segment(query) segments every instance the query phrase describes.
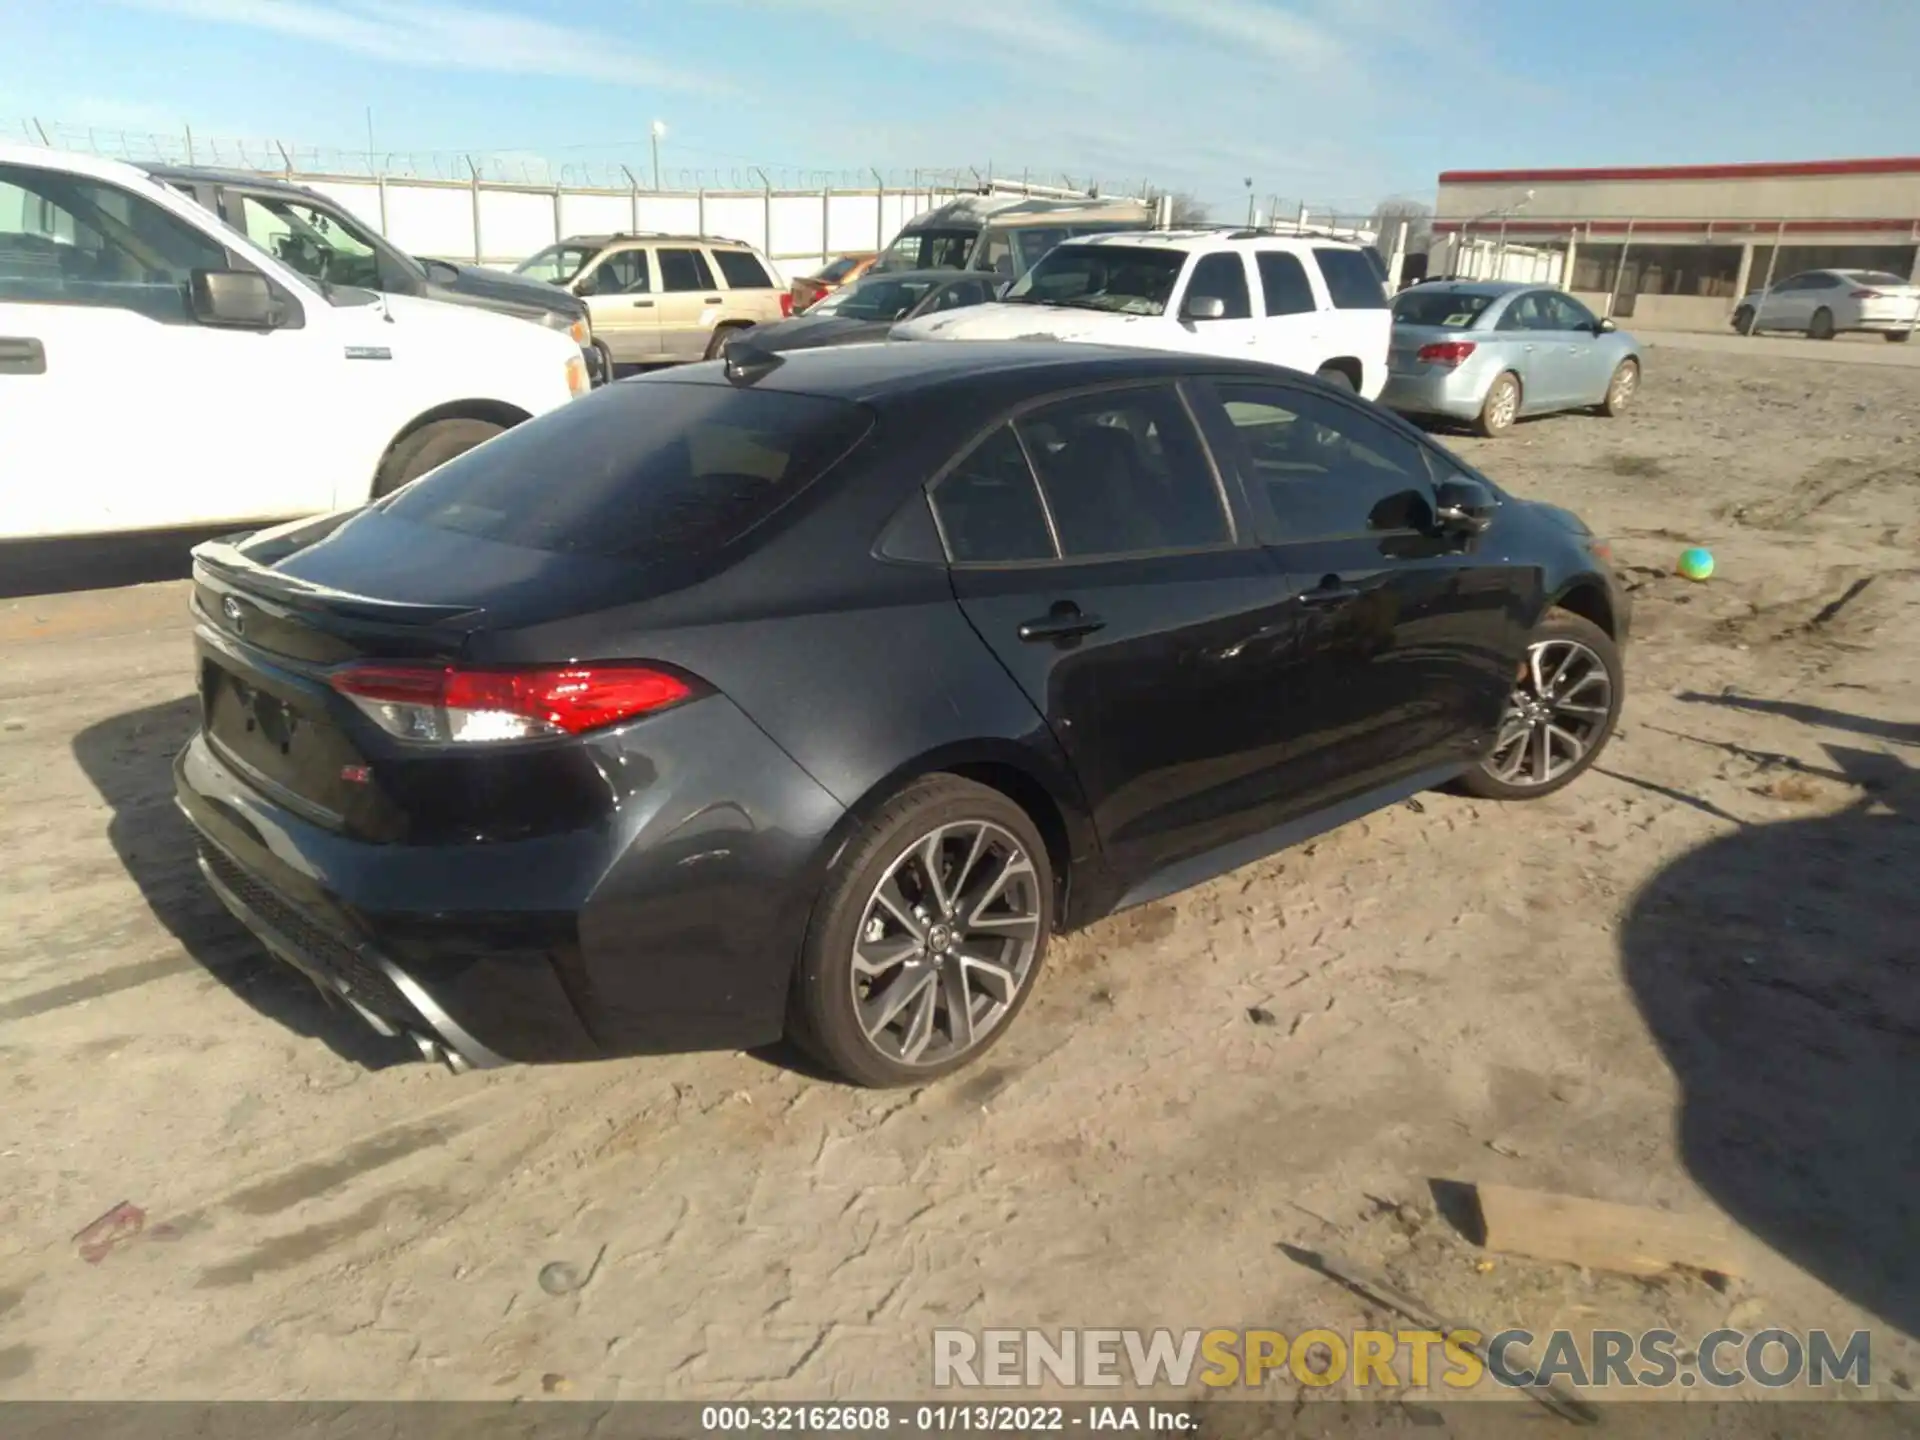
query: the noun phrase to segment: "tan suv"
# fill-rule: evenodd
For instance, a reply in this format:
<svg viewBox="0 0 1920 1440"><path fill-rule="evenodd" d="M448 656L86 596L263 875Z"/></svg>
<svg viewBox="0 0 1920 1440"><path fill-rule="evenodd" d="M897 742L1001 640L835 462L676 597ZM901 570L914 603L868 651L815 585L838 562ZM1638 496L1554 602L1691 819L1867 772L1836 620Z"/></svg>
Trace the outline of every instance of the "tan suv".
<svg viewBox="0 0 1920 1440"><path fill-rule="evenodd" d="M763 255L745 243L720 238L647 233L573 237L544 249L515 267L515 273L556 284L583 298L589 310L594 338L613 362L624 364L675 363L714 357L731 333L753 325L781 320L792 313L792 294Z"/></svg>

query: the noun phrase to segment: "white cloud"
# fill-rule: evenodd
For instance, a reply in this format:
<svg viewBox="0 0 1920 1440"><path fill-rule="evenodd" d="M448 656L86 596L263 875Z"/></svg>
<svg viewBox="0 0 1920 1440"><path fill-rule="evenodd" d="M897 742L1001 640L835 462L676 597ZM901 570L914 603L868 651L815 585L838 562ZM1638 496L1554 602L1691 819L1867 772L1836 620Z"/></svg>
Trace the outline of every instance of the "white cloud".
<svg viewBox="0 0 1920 1440"><path fill-rule="evenodd" d="M569 78L628 86L717 93L729 89L719 79L630 50L603 34L500 11L420 0L117 0L123 5L197 20L256 29L416 67Z"/></svg>

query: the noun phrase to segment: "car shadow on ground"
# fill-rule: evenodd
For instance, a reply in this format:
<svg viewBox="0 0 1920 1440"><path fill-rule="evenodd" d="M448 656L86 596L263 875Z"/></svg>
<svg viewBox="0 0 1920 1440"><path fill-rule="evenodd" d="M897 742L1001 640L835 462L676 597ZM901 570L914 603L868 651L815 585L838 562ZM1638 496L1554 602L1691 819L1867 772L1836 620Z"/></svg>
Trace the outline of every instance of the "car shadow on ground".
<svg viewBox="0 0 1920 1440"><path fill-rule="evenodd" d="M1729 1214L1768 1246L1907 1335L1920 1336L1920 1196L1913 1184L1920 1162L1920 950L1914 939L1914 886L1920 874L1920 772L1897 755L1829 746L1839 776L1859 788L1858 799L1838 813L1739 829L1676 860L1636 895L1622 932L1624 974L1641 1012L1681 1084L1678 1145L1691 1175ZM1884 734L1884 723L1823 711L1796 717L1858 733Z"/></svg>
<svg viewBox="0 0 1920 1440"><path fill-rule="evenodd" d="M112 811L107 837L152 911L188 954L261 1015L301 1035L321 1040L343 1059L372 1070L419 1060L418 1052L403 1038L382 1038L347 1008L329 1003L314 984L287 965L272 958L215 898L198 871L193 833L173 802L172 761L198 725L198 698L186 697L117 716L87 728L72 743L76 760Z"/></svg>

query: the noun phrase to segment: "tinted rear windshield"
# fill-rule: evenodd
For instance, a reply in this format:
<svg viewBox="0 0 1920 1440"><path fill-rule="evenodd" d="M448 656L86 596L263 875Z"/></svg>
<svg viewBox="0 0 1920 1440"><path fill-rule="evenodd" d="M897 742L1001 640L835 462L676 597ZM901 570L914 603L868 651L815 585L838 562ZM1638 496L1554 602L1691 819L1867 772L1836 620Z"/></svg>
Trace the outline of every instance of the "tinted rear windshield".
<svg viewBox="0 0 1920 1440"><path fill-rule="evenodd" d="M1486 294L1466 293L1443 290L1415 289L1398 296L1391 306L1395 323L1417 326L1457 328L1471 327L1492 302L1494 297Z"/></svg>
<svg viewBox="0 0 1920 1440"><path fill-rule="evenodd" d="M611 386L507 432L448 463L398 492L384 508L394 518L515 546L648 562L699 560L741 539L824 473L863 437L873 421L870 412L856 404L820 397L701 384L640 381Z"/></svg>

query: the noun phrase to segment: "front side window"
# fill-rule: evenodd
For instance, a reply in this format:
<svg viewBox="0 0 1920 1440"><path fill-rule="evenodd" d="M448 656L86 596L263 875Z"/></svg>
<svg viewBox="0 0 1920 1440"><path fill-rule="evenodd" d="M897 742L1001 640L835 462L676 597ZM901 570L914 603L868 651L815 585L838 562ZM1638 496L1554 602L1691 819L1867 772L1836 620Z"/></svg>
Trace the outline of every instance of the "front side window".
<svg viewBox="0 0 1920 1440"><path fill-rule="evenodd" d="M743 290L776 288L755 256L745 251L717 249L712 252L713 258L730 289Z"/></svg>
<svg viewBox="0 0 1920 1440"><path fill-rule="evenodd" d="M1217 298L1223 303L1224 312L1218 319L1248 319L1252 315L1245 266L1240 256L1234 253L1215 253L1203 257L1196 265L1187 289L1184 305L1190 310L1194 299Z"/></svg>
<svg viewBox="0 0 1920 1440"><path fill-rule="evenodd" d="M1564 331L1592 330L1598 321L1587 308L1571 297L1558 292L1545 292L1541 300L1553 322L1553 329Z"/></svg>
<svg viewBox="0 0 1920 1440"><path fill-rule="evenodd" d="M876 271L898 271L941 268L948 269L964 268L980 232L972 229L926 229L906 232L899 236L872 268Z"/></svg>
<svg viewBox="0 0 1920 1440"><path fill-rule="evenodd" d="M829 297L829 301L816 306L808 313L822 313L863 321L890 321L902 318L935 287L932 279L897 279L881 276L868 278L840 293L840 298Z"/></svg>
<svg viewBox="0 0 1920 1440"><path fill-rule="evenodd" d="M225 269L229 263L225 247L147 199L101 182L26 166L0 165L0 300L128 309L166 323L185 323L191 319L188 292L192 271Z"/></svg>
<svg viewBox="0 0 1920 1440"><path fill-rule="evenodd" d="M1013 285L1006 297L1009 301L1153 316L1164 315L1188 255L1184 251L1128 245L1068 244L1055 248Z"/></svg>
<svg viewBox="0 0 1920 1440"><path fill-rule="evenodd" d="M1546 299L1545 292L1531 291L1512 298L1499 320L1495 329L1502 331L1534 331L1557 329L1544 303Z"/></svg>
<svg viewBox="0 0 1920 1440"><path fill-rule="evenodd" d="M379 254L372 243L338 217L307 203L283 197L246 194L241 196L241 209L248 238L296 272L327 285L346 285L378 290L382 283Z"/></svg>
<svg viewBox="0 0 1920 1440"><path fill-rule="evenodd" d="M569 284L597 252L596 248L573 245L557 244L549 246L523 261L515 267L514 273L560 285Z"/></svg>
<svg viewBox="0 0 1920 1440"><path fill-rule="evenodd" d="M1358 537L1415 528L1423 514L1430 514L1430 475L1419 446L1353 407L1287 387L1251 382L1221 382L1215 387L1233 428L1237 463L1249 490L1263 496L1282 542Z"/></svg>
<svg viewBox="0 0 1920 1440"><path fill-rule="evenodd" d="M1021 416L1016 425L1037 472L1064 558L1150 553L1230 544L1233 531L1220 490L1190 419L1176 391L1162 386L1098 394L1057 402Z"/></svg>
<svg viewBox="0 0 1920 1440"><path fill-rule="evenodd" d="M660 268L663 291L669 293L711 290L716 287L714 277L703 253L699 250L662 248L655 253Z"/></svg>
<svg viewBox="0 0 1920 1440"><path fill-rule="evenodd" d="M646 251L629 249L605 255L591 273L585 293L600 295L649 293L651 288L650 271Z"/></svg>

